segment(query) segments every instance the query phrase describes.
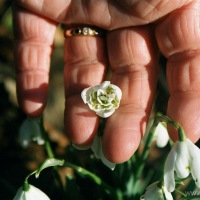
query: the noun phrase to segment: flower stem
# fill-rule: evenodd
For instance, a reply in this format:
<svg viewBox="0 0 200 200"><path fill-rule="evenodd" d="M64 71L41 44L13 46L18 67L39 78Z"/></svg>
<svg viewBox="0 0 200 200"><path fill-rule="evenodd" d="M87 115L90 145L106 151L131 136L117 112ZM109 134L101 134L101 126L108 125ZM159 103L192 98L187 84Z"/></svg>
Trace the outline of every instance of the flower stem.
<svg viewBox="0 0 200 200"><path fill-rule="evenodd" d="M106 193L107 193L115 200L122 200L122 198L120 194L115 191L112 187L105 182L99 177L93 173L79 166L77 166L68 162L65 161L63 166L65 166L71 168L81 176L86 176L88 177L98 185L100 185L105 189Z"/></svg>
<svg viewBox="0 0 200 200"><path fill-rule="evenodd" d="M149 154L149 150L151 146L153 139L155 131L156 128L159 122L156 118L155 118L153 123L150 129L145 145L142 153L140 158L140 162L139 166L136 171L136 180L137 180L141 177L145 164L145 162Z"/></svg>
<svg viewBox="0 0 200 200"><path fill-rule="evenodd" d="M44 123L43 116L40 121L40 126L43 138L44 138L45 142L45 147L47 154L49 158L54 158L54 154L50 144L50 141L47 133L44 127Z"/></svg>
<svg viewBox="0 0 200 200"><path fill-rule="evenodd" d="M184 141L186 139L186 135L183 128L178 122L174 121L167 116L163 115L161 116L159 116L157 117L158 121L163 122L169 123L171 125L178 131L178 135L179 141Z"/></svg>
<svg viewBox="0 0 200 200"><path fill-rule="evenodd" d="M183 128L180 126L178 130L179 141L184 141L186 139L186 135Z"/></svg>
<svg viewBox="0 0 200 200"><path fill-rule="evenodd" d="M103 136L105 126L106 122L106 119L104 118L103 117L100 121L97 134L99 135L97 136Z"/></svg>
<svg viewBox="0 0 200 200"><path fill-rule="evenodd" d="M186 197L188 196L181 191L177 189L174 190L182 195L182 196Z"/></svg>
<svg viewBox="0 0 200 200"><path fill-rule="evenodd" d="M28 182L28 178L33 175L38 171L36 170L27 175L24 181L23 186L23 191L28 191L30 188L30 186Z"/></svg>
<svg viewBox="0 0 200 200"><path fill-rule="evenodd" d="M48 158L54 158L55 156L52 148L50 142L50 140L46 131L44 127L44 122L43 117L41 117L40 124L40 126L43 137L45 141L45 148ZM57 182L63 193L64 195L64 187L59 174L58 175L57 166L55 166L53 167L54 171L54 175L57 181Z"/></svg>

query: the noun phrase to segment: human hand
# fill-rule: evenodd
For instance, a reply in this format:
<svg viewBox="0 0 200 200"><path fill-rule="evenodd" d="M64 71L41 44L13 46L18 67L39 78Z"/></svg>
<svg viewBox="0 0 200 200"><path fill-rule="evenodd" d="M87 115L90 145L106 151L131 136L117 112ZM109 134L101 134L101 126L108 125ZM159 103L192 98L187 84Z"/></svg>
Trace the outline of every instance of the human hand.
<svg viewBox="0 0 200 200"><path fill-rule="evenodd" d="M168 60L167 65L167 75L170 94L168 109L168 115L174 120L178 121L184 128L189 138L194 142L199 139L200 128L199 124L200 96L199 78L200 48L200 0L176 0L166 1L162 0L146 1L108 1L102 0L96 1L60 0L56 1L50 0L37 1L27 0L17 0L14 6L14 29L16 40L15 57L17 69L17 88L19 104L27 115L35 117L40 115L44 109L47 97L49 64L53 47L54 34L58 23L63 23L67 25L76 24L90 24L108 30L106 38L94 37L66 37L64 50L65 62L64 71L66 100L65 125L70 139L77 145L86 145L92 141L98 127L99 119L82 101L80 93L86 87L100 84L105 79L107 67L111 67L113 74L110 82L121 87L123 95L120 106L112 116L107 119L103 140L103 148L105 156L112 162L123 162L129 159L137 148L144 133L146 124L151 110L158 74L158 55L159 49ZM171 137L176 138L175 133L171 130Z"/></svg>

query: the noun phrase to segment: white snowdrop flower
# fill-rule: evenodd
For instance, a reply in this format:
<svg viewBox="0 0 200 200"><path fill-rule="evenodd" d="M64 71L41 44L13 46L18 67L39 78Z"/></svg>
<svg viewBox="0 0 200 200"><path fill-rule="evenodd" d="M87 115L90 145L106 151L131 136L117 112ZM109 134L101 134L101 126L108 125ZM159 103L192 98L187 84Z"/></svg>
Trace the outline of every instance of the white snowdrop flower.
<svg viewBox="0 0 200 200"><path fill-rule="evenodd" d="M50 200L48 196L39 189L35 187L34 186L29 184L29 186L30 186L28 190L26 191L23 190L23 187L20 187L17 192L13 200Z"/></svg>
<svg viewBox="0 0 200 200"><path fill-rule="evenodd" d="M35 141L36 142L40 145L43 145L45 142L45 140L43 139L39 123L39 119L37 118L33 119L29 118L27 118L22 124L19 130L19 141L21 145L25 148L28 146L31 141Z"/></svg>
<svg viewBox="0 0 200 200"><path fill-rule="evenodd" d="M165 147L168 143L170 138L169 139L169 135L166 127L164 123L160 122L157 126L155 131L155 135L154 136L156 141L156 145L160 148L161 148Z"/></svg>
<svg viewBox="0 0 200 200"><path fill-rule="evenodd" d="M94 154L97 159L101 159L101 160L103 163L105 165L111 169L111 170L115 170L114 169L116 165L116 164L111 162L104 156L102 148L102 136L98 136L98 134L94 137L93 142L91 148Z"/></svg>
<svg viewBox="0 0 200 200"><path fill-rule="evenodd" d="M116 165L116 164L111 162L104 156L102 148L102 136L98 136L98 133L94 138L92 143L91 143L87 145L83 145L85 146L73 144L74 148L78 149L79 150L87 150L91 148L92 152L93 150L94 155L97 159L101 159L101 160L103 163L104 164L112 170L114 170L114 169Z"/></svg>
<svg viewBox="0 0 200 200"><path fill-rule="evenodd" d="M96 112L96 114L103 118L106 118L112 115L119 106L122 95L121 89L117 86L109 83L111 82L109 81L104 81L102 84L87 88L82 91L81 96L85 104L88 104L89 108L95 112Z"/></svg>
<svg viewBox="0 0 200 200"><path fill-rule="evenodd" d="M178 177L181 178L185 178L191 173L192 176L195 182L197 187L200 188L200 149L187 138L183 141L179 141L175 142L175 143L166 160L165 166L164 169L164 182L166 187L169 192L173 192L175 188L175 184L174 171L175 171Z"/></svg>
<svg viewBox="0 0 200 200"><path fill-rule="evenodd" d="M161 148L165 147L168 143L170 139L166 126L166 123L164 122L160 122L156 127L154 134L153 141L155 141L157 146L157 147ZM150 132L150 130L152 126L154 121L153 118L151 118L148 123L146 129L145 136L143 137L143 141L146 142L148 135L148 134L152 134Z"/></svg>
<svg viewBox="0 0 200 200"><path fill-rule="evenodd" d="M141 196L140 200L173 200L173 198L170 192L169 193L164 185L163 185L158 181L153 183L147 187L144 195L142 196Z"/></svg>

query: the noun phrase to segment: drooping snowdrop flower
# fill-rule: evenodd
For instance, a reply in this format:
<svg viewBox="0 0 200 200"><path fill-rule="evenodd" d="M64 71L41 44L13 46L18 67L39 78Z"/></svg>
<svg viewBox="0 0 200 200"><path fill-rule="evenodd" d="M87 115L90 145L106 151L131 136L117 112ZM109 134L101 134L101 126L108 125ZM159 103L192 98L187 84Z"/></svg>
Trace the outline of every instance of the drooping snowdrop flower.
<svg viewBox="0 0 200 200"><path fill-rule="evenodd" d="M168 143L170 139L169 136L166 126L166 123L164 122L159 122L155 129L155 131L153 137L153 141L155 141L157 146L157 147L161 148L165 147ZM143 141L146 142L148 135L149 134L153 134L149 132L151 131L150 130L153 125L154 120L152 119L154 118L150 119L147 125L146 130L145 137L144 135Z"/></svg>
<svg viewBox="0 0 200 200"><path fill-rule="evenodd" d="M114 169L116 165L116 164L111 162L104 156L102 148L102 136L99 136L98 134L94 137L93 142L91 148L94 154L97 159L101 159L101 160L103 163L105 165L111 169L111 170L115 170Z"/></svg>
<svg viewBox="0 0 200 200"><path fill-rule="evenodd" d="M168 192L166 188L161 182L158 181L153 183L147 187L144 195L140 197L140 200L173 200L173 198L170 192Z"/></svg>
<svg viewBox="0 0 200 200"><path fill-rule="evenodd" d="M160 122L157 126L155 131L155 135L154 136L156 141L156 145L161 148L165 147L168 143L170 138L169 139L169 135L166 127L165 124Z"/></svg>
<svg viewBox="0 0 200 200"><path fill-rule="evenodd" d="M39 119L38 118L34 119L30 118L27 118L22 124L19 130L19 141L21 145L25 148L28 146L31 141L35 141L36 142L40 145L43 145L45 142L45 140L43 139L39 123Z"/></svg>
<svg viewBox="0 0 200 200"><path fill-rule="evenodd" d="M187 138L182 141L176 141L174 145L167 158L166 161L164 169L164 182L166 187L169 192L173 192L175 188L175 184L174 171L175 171L178 177L181 178L185 178L191 173L192 176L195 182L197 187L200 188L200 149Z"/></svg>
<svg viewBox="0 0 200 200"><path fill-rule="evenodd" d="M85 104L88 104L89 108L94 111L96 112L96 114L103 118L106 118L112 115L119 106L122 95L121 89L117 86L109 83L111 82L109 81L104 81L102 84L87 88L82 91L81 96Z"/></svg>
<svg viewBox="0 0 200 200"><path fill-rule="evenodd" d="M104 156L102 148L102 136L99 136L97 133L94 138L92 143L88 145L84 146L77 145L73 144L74 147L79 150L86 150L91 148L92 152L93 150L94 155L97 159L101 159L101 160L103 163L104 164L112 170L114 170L114 169L116 165L116 164L111 162Z"/></svg>
<svg viewBox="0 0 200 200"><path fill-rule="evenodd" d="M50 200L48 196L39 189L35 187L34 186L29 184L29 187L27 191L23 190L23 187L20 187L17 192L13 200Z"/></svg>

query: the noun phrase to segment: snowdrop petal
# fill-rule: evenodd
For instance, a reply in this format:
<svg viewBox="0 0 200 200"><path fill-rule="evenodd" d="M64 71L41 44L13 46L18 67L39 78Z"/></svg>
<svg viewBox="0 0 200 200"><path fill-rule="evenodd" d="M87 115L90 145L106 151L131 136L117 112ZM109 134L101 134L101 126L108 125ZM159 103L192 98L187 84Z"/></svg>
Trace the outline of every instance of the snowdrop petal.
<svg viewBox="0 0 200 200"><path fill-rule="evenodd" d="M122 97L122 93L120 88L112 84L111 83L111 87L116 91L116 95L118 99L121 99Z"/></svg>
<svg viewBox="0 0 200 200"><path fill-rule="evenodd" d="M191 169L191 174L194 180L197 187L200 188L200 159L198 158L195 162L194 158L191 162L190 171ZM198 156L200 155L199 153Z"/></svg>
<svg viewBox="0 0 200 200"><path fill-rule="evenodd" d="M195 182L197 187L200 188L200 169L199 171L200 167L200 149L188 139L186 139L186 145L187 143L190 159L190 168L192 176Z"/></svg>
<svg viewBox="0 0 200 200"><path fill-rule="evenodd" d="M110 85L110 81L104 81L100 86L100 88L104 89L108 89L106 88Z"/></svg>
<svg viewBox="0 0 200 200"><path fill-rule="evenodd" d="M90 143L91 144L83 145L72 144L73 147L79 150L86 150L90 149L92 144Z"/></svg>
<svg viewBox="0 0 200 200"><path fill-rule="evenodd" d="M40 200L50 200L48 196L39 189L35 187L32 185L30 185L30 187L28 191L23 191L22 187L18 189L17 193L13 200L37 200L35 199Z"/></svg>
<svg viewBox="0 0 200 200"><path fill-rule="evenodd" d="M89 95L88 94L92 91L92 87L91 87L84 89L81 94L81 96L85 104L89 101Z"/></svg>
<svg viewBox="0 0 200 200"><path fill-rule="evenodd" d="M157 186L158 182L155 182L151 184L146 188L145 194L139 199L144 200L149 200L162 199L163 194L162 193L158 187Z"/></svg>
<svg viewBox="0 0 200 200"><path fill-rule="evenodd" d="M45 142L45 140L43 139L39 124L39 119L36 118L36 119L27 118L22 124L19 130L19 141L21 145L25 148L28 146L31 141L36 141L39 145L43 145Z"/></svg>
<svg viewBox="0 0 200 200"><path fill-rule="evenodd" d="M92 150L96 158L100 159L101 157L101 145L102 145L101 141L101 137L96 135L93 140L92 147L91 145L91 150Z"/></svg>
<svg viewBox="0 0 200 200"><path fill-rule="evenodd" d="M190 173L189 168L189 155L187 146L185 142L186 141L180 141L177 147L177 158L175 164L175 170L179 178L186 178L189 174Z"/></svg>
<svg viewBox="0 0 200 200"><path fill-rule="evenodd" d="M112 109L104 111L96 112L97 115L103 118L106 118L112 115L115 111L115 110L113 107Z"/></svg>
<svg viewBox="0 0 200 200"><path fill-rule="evenodd" d="M150 185L146 188L146 190L145 194L139 199L144 200L164 200L164 196L162 195L165 195L166 200L173 200L173 198L170 192L168 192L166 188L163 185L162 188L159 188L158 185L159 181L155 182Z"/></svg>
<svg viewBox="0 0 200 200"><path fill-rule="evenodd" d="M173 200L173 197L171 193L169 192L168 191L165 186L163 188L166 200Z"/></svg>
<svg viewBox="0 0 200 200"><path fill-rule="evenodd" d="M166 127L161 123L160 122L156 128L155 133L156 143L158 147L162 148L166 146L169 140L169 135Z"/></svg>
<svg viewBox="0 0 200 200"><path fill-rule="evenodd" d="M94 154L97 159L101 159L101 160L103 163L105 165L111 169L111 170L115 170L114 169L116 165L116 164L111 162L104 156L102 148L102 137L97 135L96 135L93 140L93 143L91 148Z"/></svg>
<svg viewBox="0 0 200 200"><path fill-rule="evenodd" d="M103 153L102 148L101 149L101 159L104 165L105 165L111 169L112 170L114 170L116 165L116 164L111 162L105 157Z"/></svg>
<svg viewBox="0 0 200 200"><path fill-rule="evenodd" d="M174 167L177 156L177 149L179 142L178 140L174 145L174 146L170 152L166 160L164 170L164 184L167 189L169 192L173 192L175 188L175 184L174 171Z"/></svg>
<svg viewBox="0 0 200 200"><path fill-rule="evenodd" d="M38 145L44 145L45 144L45 140L42 138L37 138L36 142L37 142Z"/></svg>
<svg viewBox="0 0 200 200"><path fill-rule="evenodd" d="M22 187L20 187L17 192L13 200L25 200L24 195L25 197L25 193L22 189Z"/></svg>

